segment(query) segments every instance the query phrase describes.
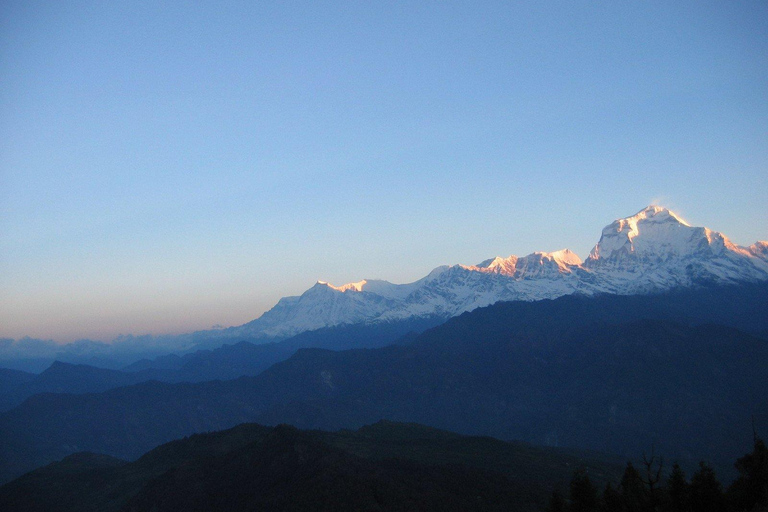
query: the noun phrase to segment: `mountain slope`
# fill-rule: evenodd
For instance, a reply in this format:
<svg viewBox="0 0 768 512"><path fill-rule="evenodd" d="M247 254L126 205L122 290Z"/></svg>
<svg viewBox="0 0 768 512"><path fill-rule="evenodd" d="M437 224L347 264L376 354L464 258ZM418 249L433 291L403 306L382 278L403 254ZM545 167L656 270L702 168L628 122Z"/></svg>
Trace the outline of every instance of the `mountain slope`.
<svg viewBox="0 0 768 512"><path fill-rule="evenodd" d="M6 410L20 403L15 400L12 396L18 388L23 386L35 378L35 374L12 369L0 368L0 411Z"/></svg>
<svg viewBox="0 0 768 512"><path fill-rule="evenodd" d="M768 281L768 242L758 242L749 247L738 247L721 234L702 227L692 227L673 212L658 206L650 206L630 217L617 220L604 228L599 241L584 262L568 249L549 253L537 252L524 257L492 258L477 265L459 265L438 267L425 277L413 283L398 285L382 281L366 280L337 287L321 281L300 296L282 298L276 306L252 322L225 330L225 335L284 336L325 326L353 323L376 322L413 317L432 316L447 318L501 301L550 299L569 294L591 295L605 293L622 295L656 293L682 287L693 287L709 284L729 284Z"/></svg>
<svg viewBox="0 0 768 512"><path fill-rule="evenodd" d="M768 342L712 325L692 328L673 323L650 320L613 326L594 326L562 331L532 330L523 337L507 338L509 331L495 323L483 328L476 324L454 325L454 337L422 338L418 346L367 353L358 351L335 354L308 349L267 371L261 378L291 397L257 417L264 423L284 421L303 427L334 428L341 425L354 426L381 416L400 421L414 421L464 432L549 444L604 450L629 456L655 446L662 454L683 460L695 453L717 464L727 463L749 443L749 418L754 416L761 426L768 422L768 389L763 372L768 360Z"/></svg>

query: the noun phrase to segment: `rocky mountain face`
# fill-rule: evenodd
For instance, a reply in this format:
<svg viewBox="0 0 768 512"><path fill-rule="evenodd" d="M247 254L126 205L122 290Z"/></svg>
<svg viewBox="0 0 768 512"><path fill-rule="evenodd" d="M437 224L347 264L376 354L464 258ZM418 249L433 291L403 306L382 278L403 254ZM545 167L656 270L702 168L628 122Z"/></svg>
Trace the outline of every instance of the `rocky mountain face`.
<svg viewBox="0 0 768 512"><path fill-rule="evenodd" d="M522 257L492 258L475 265L440 266L418 281L407 284L395 284L379 280L366 280L337 287L321 280L299 297L285 297L258 319L241 326L228 329L228 335L257 337L262 336L285 337L305 331L341 324L376 323L415 317L450 317L501 301L550 299L569 294L592 295L606 293L624 295L655 293L679 288L752 282L768 280L768 242L758 242L748 247L736 246L722 234L703 227L690 226L671 210L657 206L650 206L630 217L616 220L603 229L600 239L584 262L569 249L549 253L538 252Z"/></svg>

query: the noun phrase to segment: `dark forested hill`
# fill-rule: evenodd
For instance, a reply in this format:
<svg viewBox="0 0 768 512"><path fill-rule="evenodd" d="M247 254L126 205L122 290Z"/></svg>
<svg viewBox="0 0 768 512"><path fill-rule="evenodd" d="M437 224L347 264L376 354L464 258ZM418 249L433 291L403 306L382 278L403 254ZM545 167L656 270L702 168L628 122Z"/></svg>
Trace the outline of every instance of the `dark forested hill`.
<svg viewBox="0 0 768 512"><path fill-rule="evenodd" d="M731 327L703 322L710 317L719 323L759 331L768 317L765 287L639 297L568 298L530 303L502 303L465 314L420 335L409 345L340 352L306 348L255 377L227 381L180 385L149 383L88 395L38 395L0 417L0 465L5 479L76 451L93 451L131 459L156 445L191 433L230 427L241 422L288 423L307 428L354 428L383 418L421 423L471 434L484 434L548 445L581 447L634 456L653 446L667 457L688 460L702 458L727 467L750 446L752 415L759 426L768 424L768 341Z"/></svg>
<svg viewBox="0 0 768 512"><path fill-rule="evenodd" d="M132 463L102 455L79 453L39 469L0 488L0 509L8 511L58 511L229 510L541 510L554 487L563 488L575 468L585 468L598 484L619 478L621 462L604 455L550 448L539 448L521 443L507 443L490 438L468 437L417 425L381 422L355 431L324 432L299 430L286 426L270 428L248 423L226 431L193 436L160 446Z"/></svg>

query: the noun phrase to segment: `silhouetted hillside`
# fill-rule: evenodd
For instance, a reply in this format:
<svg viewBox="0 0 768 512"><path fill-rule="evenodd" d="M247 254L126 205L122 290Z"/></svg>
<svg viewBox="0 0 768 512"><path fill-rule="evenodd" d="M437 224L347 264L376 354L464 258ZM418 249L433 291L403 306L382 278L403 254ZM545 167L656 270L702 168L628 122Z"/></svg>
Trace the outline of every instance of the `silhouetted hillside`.
<svg viewBox="0 0 768 512"><path fill-rule="evenodd" d="M223 432L197 435L160 446L131 464L105 455L78 453L28 474L0 488L0 508L7 511L144 510L506 510L541 510L553 488L564 486L575 467L586 468L599 483L617 479L621 469L620 461L601 455L504 442L489 438L466 437L417 425L381 422L359 430L334 432L302 431L286 426L270 428L248 423Z"/></svg>

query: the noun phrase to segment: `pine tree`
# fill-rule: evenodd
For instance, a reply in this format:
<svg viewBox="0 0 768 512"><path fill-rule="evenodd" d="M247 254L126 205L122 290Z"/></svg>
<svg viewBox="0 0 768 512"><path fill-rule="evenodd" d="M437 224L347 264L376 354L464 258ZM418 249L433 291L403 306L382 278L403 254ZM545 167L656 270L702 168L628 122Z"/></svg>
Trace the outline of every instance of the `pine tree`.
<svg viewBox="0 0 768 512"><path fill-rule="evenodd" d="M697 512L723 512L726 510L724 497L721 484L717 479L713 469L703 461L699 463L699 470L692 477L690 485L690 501L691 509Z"/></svg>
<svg viewBox="0 0 768 512"><path fill-rule="evenodd" d="M547 508L547 512L567 512L567 506L566 501L562 494L558 490L554 490L550 498L549 504Z"/></svg>
<svg viewBox="0 0 768 512"><path fill-rule="evenodd" d="M739 473L739 476L729 489L728 494L731 502L737 511L768 510L768 449L763 441L755 434L753 452L742 457L736 461L735 466Z"/></svg>
<svg viewBox="0 0 768 512"><path fill-rule="evenodd" d="M640 474L635 468L631 462L628 462L621 480L620 487L625 509L629 512L644 512L646 509L646 489L642 478Z"/></svg>
<svg viewBox="0 0 768 512"><path fill-rule="evenodd" d="M624 510L624 501L621 493L612 486L609 481L604 489L601 509L605 512L614 512Z"/></svg>
<svg viewBox="0 0 768 512"><path fill-rule="evenodd" d="M673 512L690 512L689 495L689 485L686 480L685 475L678 463L673 463L672 471L667 482L667 505L666 510Z"/></svg>
<svg viewBox="0 0 768 512"><path fill-rule="evenodd" d="M596 512L598 509L598 492L596 488L591 482L586 472L580 470L575 472L570 483L570 512Z"/></svg>

